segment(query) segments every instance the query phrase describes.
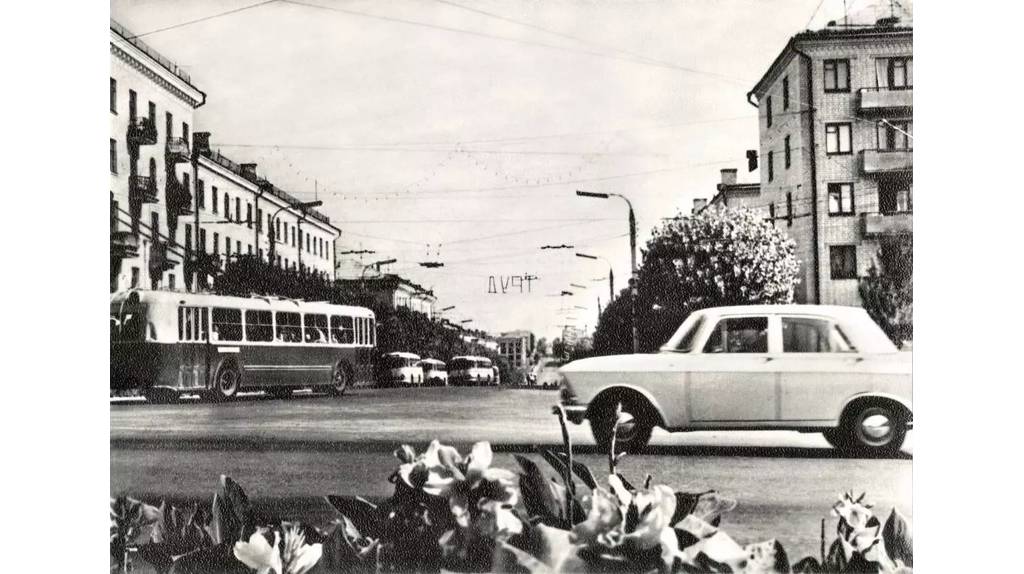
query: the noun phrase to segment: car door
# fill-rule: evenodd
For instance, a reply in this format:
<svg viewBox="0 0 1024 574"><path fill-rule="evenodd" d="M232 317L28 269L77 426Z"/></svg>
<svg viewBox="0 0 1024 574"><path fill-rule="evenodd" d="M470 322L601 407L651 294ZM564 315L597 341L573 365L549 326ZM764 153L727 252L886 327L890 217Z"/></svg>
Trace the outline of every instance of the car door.
<svg viewBox="0 0 1024 574"><path fill-rule="evenodd" d="M776 376L770 364L769 345L769 318L763 315L720 318L700 352L689 356L688 406L689 420L696 423L744 423L774 421L776 417Z"/></svg>
<svg viewBox="0 0 1024 574"><path fill-rule="evenodd" d="M782 316L781 320L782 352L777 354L773 363L780 377L780 420L795 422L829 422L835 420L848 397L870 389L870 377L864 357L856 351L834 321L824 317L798 316Z"/></svg>

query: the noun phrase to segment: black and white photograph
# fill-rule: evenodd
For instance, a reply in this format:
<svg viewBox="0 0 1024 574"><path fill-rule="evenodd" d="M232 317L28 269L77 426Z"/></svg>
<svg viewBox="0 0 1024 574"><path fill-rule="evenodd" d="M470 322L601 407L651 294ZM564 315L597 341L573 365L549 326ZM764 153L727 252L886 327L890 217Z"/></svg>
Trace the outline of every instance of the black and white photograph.
<svg viewBox="0 0 1024 574"><path fill-rule="evenodd" d="M912 0L671 1L613 0L266 0L110 1L108 111L109 155L109 427L110 573L556 572L913 572L913 276L914 27Z"/></svg>

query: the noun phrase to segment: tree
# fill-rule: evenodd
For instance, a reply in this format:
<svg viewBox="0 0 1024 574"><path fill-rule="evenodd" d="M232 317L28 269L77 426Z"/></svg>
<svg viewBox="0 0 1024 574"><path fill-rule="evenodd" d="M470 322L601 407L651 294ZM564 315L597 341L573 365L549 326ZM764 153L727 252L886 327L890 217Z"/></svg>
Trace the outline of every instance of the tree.
<svg viewBox="0 0 1024 574"><path fill-rule="evenodd" d="M540 356L544 356L548 354L548 345L546 337L542 337L537 340L535 347L534 355L539 357Z"/></svg>
<svg viewBox="0 0 1024 574"><path fill-rule="evenodd" d="M751 210L732 208L711 208L691 217L681 217L667 221L655 230L643 253L643 263L638 274L637 321L641 352L652 352L664 344L687 316L695 310L717 306L791 302L797 280L798 264L794 254L794 243L759 214ZM602 313L594 338L595 354L628 353L632 348L632 313L629 292L625 292Z"/></svg>
<svg viewBox="0 0 1024 574"><path fill-rule="evenodd" d="M878 253L877 265L873 263L866 276L860 279L859 290L864 308L872 318L898 347L902 347L905 341L913 340L913 236L905 236L885 241Z"/></svg>
<svg viewBox="0 0 1024 574"><path fill-rule="evenodd" d="M566 346L563 341L559 338L555 338L552 342L551 347L552 355L559 358L564 358L566 351Z"/></svg>

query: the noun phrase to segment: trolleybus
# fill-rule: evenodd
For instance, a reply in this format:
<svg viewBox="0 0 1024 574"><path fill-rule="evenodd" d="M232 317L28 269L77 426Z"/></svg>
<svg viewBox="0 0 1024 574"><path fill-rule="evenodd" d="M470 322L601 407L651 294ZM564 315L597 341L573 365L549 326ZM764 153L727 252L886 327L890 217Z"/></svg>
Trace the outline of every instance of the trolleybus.
<svg viewBox="0 0 1024 574"><path fill-rule="evenodd" d="M453 385L479 385L484 384L489 385L494 382L494 374L492 361L488 358L479 356L458 356L453 358L448 362L449 372L449 379Z"/></svg>
<svg viewBox="0 0 1024 574"><path fill-rule="evenodd" d="M438 386L448 386L448 374L446 364L442 361L436 359L428 358L420 361L423 372L424 379L429 385Z"/></svg>
<svg viewBox="0 0 1024 574"><path fill-rule="evenodd" d="M424 372L420 365L420 356L412 353L404 352L394 352L383 355L381 359L386 383L390 385L402 386L421 385L424 380Z"/></svg>
<svg viewBox="0 0 1024 574"><path fill-rule="evenodd" d="M110 305L111 352L110 383L113 391L135 390L151 401L171 401L186 393L219 400L234 397L239 391L262 389L278 396L288 396L294 389L309 388L341 396L350 385L372 379L372 352L376 342L374 313L367 308L266 297L237 297L161 291L131 290L112 294Z"/></svg>

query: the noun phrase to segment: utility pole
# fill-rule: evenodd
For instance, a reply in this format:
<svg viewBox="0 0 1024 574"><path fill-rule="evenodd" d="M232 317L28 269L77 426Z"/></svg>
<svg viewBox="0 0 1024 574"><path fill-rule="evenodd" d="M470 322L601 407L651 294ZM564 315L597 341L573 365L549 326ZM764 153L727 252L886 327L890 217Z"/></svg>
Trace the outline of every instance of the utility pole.
<svg viewBox="0 0 1024 574"><path fill-rule="evenodd" d="M192 177L194 213L195 239L196 246L193 284L195 291L199 292L199 278L203 274L203 283L205 288L205 274L200 273L200 264L205 258L205 245L201 242L199 194L200 190L198 174L198 164L200 153L209 149L210 132L193 132L192 137L190 158L193 173Z"/></svg>

